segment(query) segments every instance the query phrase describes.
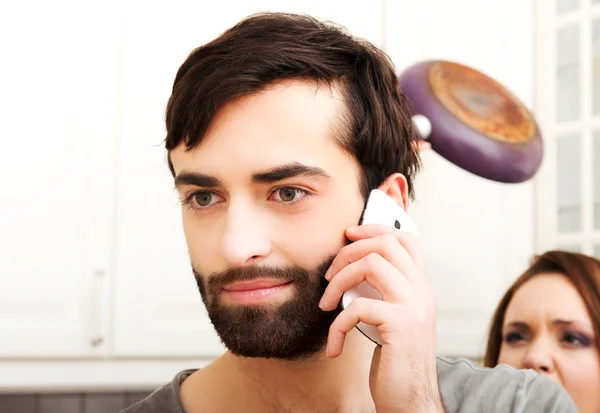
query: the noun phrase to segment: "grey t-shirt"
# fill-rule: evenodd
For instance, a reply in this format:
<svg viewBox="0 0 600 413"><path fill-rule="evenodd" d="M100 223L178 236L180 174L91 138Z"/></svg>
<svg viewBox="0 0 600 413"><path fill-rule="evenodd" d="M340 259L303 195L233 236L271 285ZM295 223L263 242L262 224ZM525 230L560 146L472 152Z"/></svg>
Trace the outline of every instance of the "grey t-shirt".
<svg viewBox="0 0 600 413"><path fill-rule="evenodd" d="M538 374L532 370L517 370L503 364L492 369L481 368L466 360L450 360L438 358L437 365L440 389L448 413L577 413L578 411L573 401L564 389L544 376ZM184 379L197 370L186 370L179 373L172 382L154 391L151 395L126 409L122 413L185 413L179 395L179 388ZM207 406L207 413L212 412Z"/></svg>

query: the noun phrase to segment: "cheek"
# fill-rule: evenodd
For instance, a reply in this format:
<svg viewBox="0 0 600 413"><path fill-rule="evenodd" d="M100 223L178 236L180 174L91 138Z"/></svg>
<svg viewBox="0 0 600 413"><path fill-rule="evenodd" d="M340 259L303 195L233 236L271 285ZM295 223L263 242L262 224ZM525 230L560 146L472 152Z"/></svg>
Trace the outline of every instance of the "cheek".
<svg viewBox="0 0 600 413"><path fill-rule="evenodd" d="M284 252L288 259L299 262L313 262L338 251L348 242L345 236L345 229L358 224L362 210L362 202L359 197L355 202L346 202L344 206L337 207L334 202L321 200L308 211L292 218L283 216L277 223L277 231L273 231L273 245L275 249Z"/></svg>
<svg viewBox="0 0 600 413"><path fill-rule="evenodd" d="M214 241L222 239L222 228L218 224L217 220L205 222L201 222L193 213L184 210L182 220L183 228L185 239L188 249L189 254L193 262L197 265L202 261L204 268L212 268L216 265L210 261L219 257L219 242Z"/></svg>
<svg viewBox="0 0 600 413"><path fill-rule="evenodd" d="M583 413L600 411L600 394L598 390L600 387L600 360L596 351L582 351L574 352L570 355L565 354L563 358L557 361L561 382Z"/></svg>
<svg viewBox="0 0 600 413"><path fill-rule="evenodd" d="M522 346L516 348L507 346L503 344L501 347L499 356L498 360L498 364L506 364L513 367L518 369L523 368L526 351L526 347Z"/></svg>

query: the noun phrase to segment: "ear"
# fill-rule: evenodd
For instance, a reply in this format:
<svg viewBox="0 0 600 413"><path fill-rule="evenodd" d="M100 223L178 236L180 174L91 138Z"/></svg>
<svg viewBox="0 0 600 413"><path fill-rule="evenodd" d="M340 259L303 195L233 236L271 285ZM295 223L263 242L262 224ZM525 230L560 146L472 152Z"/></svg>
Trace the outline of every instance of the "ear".
<svg viewBox="0 0 600 413"><path fill-rule="evenodd" d="M397 173L393 173L377 188L393 199L406 211L408 207L408 187L406 179L403 174Z"/></svg>

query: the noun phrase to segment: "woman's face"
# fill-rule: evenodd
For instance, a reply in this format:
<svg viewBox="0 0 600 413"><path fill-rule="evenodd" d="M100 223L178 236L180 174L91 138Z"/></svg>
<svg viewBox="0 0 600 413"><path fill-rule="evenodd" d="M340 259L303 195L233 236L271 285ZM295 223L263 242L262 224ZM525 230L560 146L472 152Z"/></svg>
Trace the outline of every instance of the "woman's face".
<svg viewBox="0 0 600 413"><path fill-rule="evenodd" d="M552 273L535 275L517 290L507 308L502 333L502 340L498 364L507 364L520 369L533 369L560 384L568 391L582 413L600 412L600 360L596 345L596 336L588 312L582 299L575 287L566 276Z"/></svg>

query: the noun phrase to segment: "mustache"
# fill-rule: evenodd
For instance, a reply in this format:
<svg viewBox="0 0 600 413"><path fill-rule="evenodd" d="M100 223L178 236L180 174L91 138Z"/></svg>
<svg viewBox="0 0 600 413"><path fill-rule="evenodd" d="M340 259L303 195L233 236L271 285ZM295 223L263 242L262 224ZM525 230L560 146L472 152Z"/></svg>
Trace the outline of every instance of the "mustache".
<svg viewBox="0 0 600 413"><path fill-rule="evenodd" d="M227 285L237 282L248 281L261 278L268 278L280 280L291 281L299 284L303 284L309 281L310 273L304 269L299 267L283 267L261 266L254 266L250 267L245 267L231 268L221 272L213 272L207 277L198 271L194 270L195 279L201 283L203 279L207 284L206 288L210 291L218 291L222 289Z"/></svg>

